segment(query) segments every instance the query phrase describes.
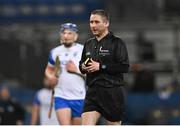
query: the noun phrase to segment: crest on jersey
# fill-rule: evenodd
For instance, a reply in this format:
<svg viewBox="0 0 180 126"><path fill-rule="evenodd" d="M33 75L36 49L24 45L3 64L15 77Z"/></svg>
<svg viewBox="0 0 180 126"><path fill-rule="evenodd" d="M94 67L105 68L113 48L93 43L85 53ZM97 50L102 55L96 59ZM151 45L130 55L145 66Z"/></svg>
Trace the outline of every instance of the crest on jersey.
<svg viewBox="0 0 180 126"><path fill-rule="evenodd" d="M78 53L79 52L74 52L73 55L73 57L76 57Z"/></svg>

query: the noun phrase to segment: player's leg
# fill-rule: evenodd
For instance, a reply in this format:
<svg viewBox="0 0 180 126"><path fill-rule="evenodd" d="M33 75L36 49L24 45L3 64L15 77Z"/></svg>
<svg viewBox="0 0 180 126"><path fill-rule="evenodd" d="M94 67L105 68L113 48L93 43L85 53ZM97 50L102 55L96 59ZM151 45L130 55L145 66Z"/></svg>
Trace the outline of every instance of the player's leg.
<svg viewBox="0 0 180 126"><path fill-rule="evenodd" d="M60 109L56 110L56 114L59 122L61 126L62 125L71 125L71 109L69 108L62 108L64 109Z"/></svg>
<svg viewBox="0 0 180 126"><path fill-rule="evenodd" d="M89 112L84 112L82 115L82 125L96 125L97 122L100 117L100 113L96 111L91 111Z"/></svg>
<svg viewBox="0 0 180 126"><path fill-rule="evenodd" d="M56 113L59 123L61 124L59 125L71 125L71 110L69 106L68 100L58 97L55 97L55 102L54 100Z"/></svg>
<svg viewBox="0 0 180 126"><path fill-rule="evenodd" d="M82 123L82 121L81 117L76 117L72 119L72 125L81 125Z"/></svg>
<svg viewBox="0 0 180 126"><path fill-rule="evenodd" d="M81 115L83 110L84 102L84 100L71 100L69 105L70 105L72 113L72 125L81 125L82 123Z"/></svg>

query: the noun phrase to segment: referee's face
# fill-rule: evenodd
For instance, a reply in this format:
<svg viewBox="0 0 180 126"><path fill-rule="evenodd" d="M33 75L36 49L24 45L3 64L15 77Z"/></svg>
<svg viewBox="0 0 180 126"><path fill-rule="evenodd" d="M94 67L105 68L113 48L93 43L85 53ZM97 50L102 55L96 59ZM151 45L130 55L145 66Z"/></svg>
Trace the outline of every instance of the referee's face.
<svg viewBox="0 0 180 126"><path fill-rule="evenodd" d="M105 31L108 30L109 23L106 21L105 20L103 17L97 14L91 14L90 19L90 28L93 34L94 35L99 37L104 34Z"/></svg>

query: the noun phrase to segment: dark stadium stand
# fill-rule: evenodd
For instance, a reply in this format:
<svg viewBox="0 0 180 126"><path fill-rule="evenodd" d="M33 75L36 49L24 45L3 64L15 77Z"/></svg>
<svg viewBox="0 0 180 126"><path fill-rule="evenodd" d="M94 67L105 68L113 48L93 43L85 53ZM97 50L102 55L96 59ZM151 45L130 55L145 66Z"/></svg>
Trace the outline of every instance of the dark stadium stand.
<svg viewBox="0 0 180 126"><path fill-rule="evenodd" d="M128 125L139 124L149 124L174 125L180 124L180 100L176 100L180 97L180 92L176 92L169 95L171 96L166 99L161 99L157 93L129 93L126 102L126 114L124 120L124 124L130 124ZM22 88L10 88L11 93L14 98L25 107L26 107L27 112L26 113L26 118L24 123L28 125L30 121L31 110L31 106L34 95L36 91Z"/></svg>
<svg viewBox="0 0 180 126"><path fill-rule="evenodd" d="M0 21L1 23L5 23L10 22L8 23L17 22L57 22L66 20L77 21L86 21L90 18L88 16L89 12L96 8L104 8L104 4L103 4L102 0L85 0L87 1L81 0L37 0L3 0L1 1L0 2L0 8L2 8L0 11Z"/></svg>

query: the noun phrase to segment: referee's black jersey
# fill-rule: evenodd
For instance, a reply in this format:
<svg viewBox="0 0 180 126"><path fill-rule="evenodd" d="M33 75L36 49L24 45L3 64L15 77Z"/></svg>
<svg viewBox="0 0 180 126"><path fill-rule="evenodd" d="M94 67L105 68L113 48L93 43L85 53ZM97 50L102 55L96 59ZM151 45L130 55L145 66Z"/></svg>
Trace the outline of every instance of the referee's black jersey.
<svg viewBox="0 0 180 126"><path fill-rule="evenodd" d="M86 82L89 87L90 87L95 84L98 85L106 87L113 87L119 85L123 85L123 73L127 73L128 72L129 62L127 49L125 44L119 37L115 36L110 32L103 38L99 41L95 38L96 37L90 39L85 43L81 58L79 67L81 72L87 74ZM81 65L87 58L91 58L95 61L96 61L100 63L100 70L92 73L86 73L86 72L82 70Z"/></svg>

